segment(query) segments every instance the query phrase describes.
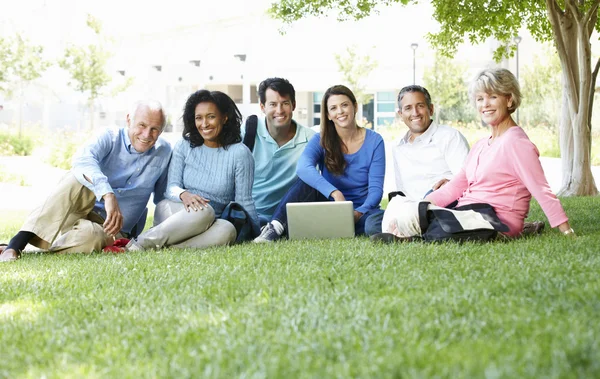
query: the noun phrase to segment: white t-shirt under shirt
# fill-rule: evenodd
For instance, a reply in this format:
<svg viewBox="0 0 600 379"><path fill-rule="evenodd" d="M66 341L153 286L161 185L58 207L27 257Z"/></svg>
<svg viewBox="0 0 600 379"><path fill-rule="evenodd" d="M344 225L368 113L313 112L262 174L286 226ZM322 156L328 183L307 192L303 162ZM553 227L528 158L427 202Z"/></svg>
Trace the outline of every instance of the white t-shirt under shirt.
<svg viewBox="0 0 600 379"><path fill-rule="evenodd" d="M464 163L469 151L468 143L463 135L457 130L445 125L439 125L433 122L426 131L409 143L410 131L394 146L392 151L396 184L396 189L403 192L409 199L418 200L423 198L433 185L442 179L450 179L459 172Z"/></svg>

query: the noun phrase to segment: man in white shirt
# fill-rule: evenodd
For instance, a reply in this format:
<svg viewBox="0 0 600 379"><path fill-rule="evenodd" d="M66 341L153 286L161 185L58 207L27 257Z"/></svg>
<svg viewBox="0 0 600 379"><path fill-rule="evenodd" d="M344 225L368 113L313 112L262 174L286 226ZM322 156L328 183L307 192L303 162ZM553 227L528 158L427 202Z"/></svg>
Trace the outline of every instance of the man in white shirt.
<svg viewBox="0 0 600 379"><path fill-rule="evenodd" d="M402 139L392 149L396 189L409 198L415 200L420 200L428 193L438 189L450 180L462 167L469 151L468 143L464 136L457 130L445 125L439 125L431 119L434 109L429 92L423 86L412 85L402 88L398 96L398 113L409 129ZM375 215L366 221L365 230L369 236L381 232L381 225L382 215Z"/></svg>

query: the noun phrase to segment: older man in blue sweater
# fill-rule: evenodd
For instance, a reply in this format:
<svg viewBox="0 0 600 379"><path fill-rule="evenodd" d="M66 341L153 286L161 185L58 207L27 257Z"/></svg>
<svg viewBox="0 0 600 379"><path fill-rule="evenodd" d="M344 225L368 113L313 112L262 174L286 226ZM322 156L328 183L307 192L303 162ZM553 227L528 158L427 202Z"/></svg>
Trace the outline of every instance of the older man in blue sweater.
<svg viewBox="0 0 600 379"><path fill-rule="evenodd" d="M163 130L166 118L160 103L153 101L139 102L127 116L127 128L109 129L100 134L93 142L84 147L74 161L72 170L65 175L49 197L31 213L22 228L11 240L0 255L0 261L16 261L28 243L46 250L64 253L97 251L112 243L116 237L128 237L137 235L142 231L147 212L146 206L151 194L154 193L154 202L158 203L164 197L167 175L167 169L171 154L171 145L159 137Z"/></svg>

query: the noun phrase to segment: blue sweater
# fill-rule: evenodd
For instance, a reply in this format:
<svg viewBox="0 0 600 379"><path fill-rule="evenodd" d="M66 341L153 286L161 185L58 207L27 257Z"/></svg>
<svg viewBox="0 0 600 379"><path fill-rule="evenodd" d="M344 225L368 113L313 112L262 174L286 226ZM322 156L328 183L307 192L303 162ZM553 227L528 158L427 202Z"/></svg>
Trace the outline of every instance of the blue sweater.
<svg viewBox="0 0 600 379"><path fill-rule="evenodd" d="M297 175L306 183L317 190L326 197L330 198L330 194L336 190L340 190L346 199L353 202L355 211L365 213L373 209L378 209L383 193L383 186L385 171L385 154L384 141L379 134L367 128L364 143L356 153L344 155L347 164L343 175L337 176L329 172L324 164L325 151L320 144L320 133L312 137L300 158L297 165ZM321 172L317 170L316 165Z"/></svg>
<svg viewBox="0 0 600 379"><path fill-rule="evenodd" d="M219 217L227 204L232 201L237 202L244 207L252 218L252 222L258 225L258 217L252 197L252 189L254 173L254 161L251 153L247 147L241 143L230 145L225 149L221 147L217 148L212 148L202 145L191 149L189 141L181 139L175 146L169 168L167 190L165 196L172 201L181 202L180 194L186 190L210 200L210 204L213 208L217 217Z"/></svg>

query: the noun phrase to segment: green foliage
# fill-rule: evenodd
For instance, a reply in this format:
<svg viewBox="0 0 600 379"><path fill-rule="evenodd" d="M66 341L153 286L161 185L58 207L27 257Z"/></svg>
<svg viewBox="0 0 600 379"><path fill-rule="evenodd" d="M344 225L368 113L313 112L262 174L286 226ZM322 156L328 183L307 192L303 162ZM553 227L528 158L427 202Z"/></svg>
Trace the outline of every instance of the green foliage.
<svg viewBox="0 0 600 379"><path fill-rule="evenodd" d="M372 71L378 66L378 62L374 61L368 53L360 53L358 46L354 45L346 48L345 55L335 54L335 59L338 65L338 69L342 73L345 84L352 90L359 104L366 104L372 99L373 95L365 92L364 80L366 80Z"/></svg>
<svg viewBox="0 0 600 379"><path fill-rule="evenodd" d="M72 158L81 146L82 142L86 140L86 136L80 133L66 132L57 132L52 135L47 137L43 157L43 161L55 167L66 170L70 170L72 166Z"/></svg>
<svg viewBox="0 0 600 379"><path fill-rule="evenodd" d="M28 156L32 153L34 146L34 140L31 136L27 135L23 135L19 136L8 132L0 132L0 155L7 156Z"/></svg>
<svg viewBox="0 0 600 379"><path fill-rule="evenodd" d="M90 104L100 95L100 91L110 83L112 77L108 74L106 66L108 60L112 55L105 45L105 41L101 40L101 25L99 21L92 16L88 15L87 25L94 31L98 38L97 43L84 46L68 46L65 51L65 55L63 59L58 62L61 67L69 72L74 82L70 83L77 91L87 94Z"/></svg>
<svg viewBox="0 0 600 379"><path fill-rule="evenodd" d="M541 236L522 240L484 244L467 243L375 245L366 239L285 242L258 246L251 244L202 250L174 250L120 254L24 254L23 260L2 266L0 284L0 346L14 347L4 349L0 377L351 377L462 377L567 378L600 377L600 308L600 258L596 247L600 245L599 216L600 197L562 200L579 237L569 240L548 227ZM8 217L0 218L0 233L8 230L4 223L11 222L12 233L20 226ZM533 203L531 219L545 219L538 205Z"/></svg>
<svg viewBox="0 0 600 379"><path fill-rule="evenodd" d="M468 98L468 89L466 83L467 64L457 63L452 59L437 53L433 66L425 67L423 80L425 86L431 94L437 120L449 121L450 120L465 123L472 122L475 118L475 114Z"/></svg>
<svg viewBox="0 0 600 379"><path fill-rule="evenodd" d="M314 16L318 17L331 13L335 13L337 20L342 21L353 19L357 20L368 16L373 12L377 12L374 7L378 4L386 6L396 3L408 4L410 2L417 2L413 0L315 0L280 0L280 1L272 3L269 12L273 17L280 19L288 24L305 17Z"/></svg>
<svg viewBox="0 0 600 379"><path fill-rule="evenodd" d="M16 184L20 186L27 186L30 184L29 183L26 178L22 175L6 170L4 167L0 166L0 183L9 183Z"/></svg>
<svg viewBox="0 0 600 379"><path fill-rule="evenodd" d="M521 125L542 126L553 129L557 133L561 107L562 75L560 61L555 50L553 51L550 46L546 45L544 53L541 55L536 54L532 62L524 67L523 74L520 79L523 98L522 104L520 108L520 121Z"/></svg>
<svg viewBox="0 0 600 379"><path fill-rule="evenodd" d="M5 93L10 97L15 90L40 77L43 72L49 67L50 63L43 59L43 47L39 45L34 45L26 38L18 34L10 38L0 37L0 91Z"/></svg>

